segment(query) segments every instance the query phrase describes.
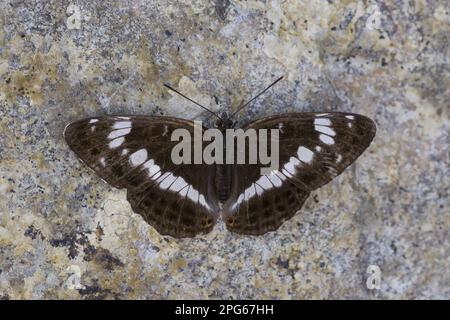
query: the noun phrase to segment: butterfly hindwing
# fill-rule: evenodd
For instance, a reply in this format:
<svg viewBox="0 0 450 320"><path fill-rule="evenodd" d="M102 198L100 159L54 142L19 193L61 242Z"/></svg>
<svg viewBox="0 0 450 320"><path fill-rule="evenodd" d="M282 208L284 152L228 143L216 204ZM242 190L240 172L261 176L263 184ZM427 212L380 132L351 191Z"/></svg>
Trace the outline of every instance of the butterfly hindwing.
<svg viewBox="0 0 450 320"><path fill-rule="evenodd" d="M260 172L261 164L249 165L234 165L232 192L230 197L225 203L223 209L223 216L229 230L245 234L262 234L276 229L285 221L294 215L301 207L311 191L320 187L329 182L353 162L370 144L376 132L375 122L361 115L346 113L292 113L272 116L258 120L247 125L244 129L279 129L279 169L263 177Z"/></svg>
<svg viewBox="0 0 450 320"><path fill-rule="evenodd" d="M171 151L178 141L171 141L171 134L174 129L183 128L193 134L193 122L169 117L131 116L106 116L77 121L68 125L64 133L67 143L80 159L96 172L103 179L114 187L127 189L127 198L134 212L139 214L160 233L178 237L189 237L210 231L217 218L218 212L218 200L212 192L212 180L204 177L213 177L214 166L208 165L175 165L171 160Z"/></svg>

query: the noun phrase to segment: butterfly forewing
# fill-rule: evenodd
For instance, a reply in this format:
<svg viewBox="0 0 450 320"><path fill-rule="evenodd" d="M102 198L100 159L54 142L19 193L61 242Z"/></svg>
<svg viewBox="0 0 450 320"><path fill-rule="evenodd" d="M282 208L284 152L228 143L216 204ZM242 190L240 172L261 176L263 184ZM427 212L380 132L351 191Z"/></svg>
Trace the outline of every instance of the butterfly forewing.
<svg viewBox="0 0 450 320"><path fill-rule="evenodd" d="M258 120L249 124L243 129L279 129L279 169L264 176L260 173L261 164L251 165L235 165L233 175L232 194L224 205L223 216L228 228L233 231L245 234L262 234L276 229L286 220L293 216L301 207L311 191L329 182L351 164L368 147L374 136L376 129L373 121L361 115L346 113L293 113L278 115Z"/></svg>
<svg viewBox="0 0 450 320"><path fill-rule="evenodd" d="M138 213L150 224L161 233L177 237L191 237L199 233L210 232L218 214L218 201L212 190L212 180L214 167L210 165L191 165L187 164L175 165L171 160L171 151L178 141L171 141L171 134L174 129L183 128L193 134L193 122L169 117L123 116L107 116L77 121L68 125L64 133L67 143L78 156L103 179L114 187L127 189L127 198L134 212Z"/></svg>

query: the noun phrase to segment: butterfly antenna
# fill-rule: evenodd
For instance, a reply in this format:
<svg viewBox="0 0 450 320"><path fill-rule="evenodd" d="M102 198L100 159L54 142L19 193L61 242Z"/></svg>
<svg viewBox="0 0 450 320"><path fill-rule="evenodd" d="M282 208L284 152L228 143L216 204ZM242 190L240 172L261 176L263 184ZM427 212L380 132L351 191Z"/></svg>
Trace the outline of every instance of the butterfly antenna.
<svg viewBox="0 0 450 320"><path fill-rule="evenodd" d="M209 109L205 107L199 103L188 97L177 90L168 85L169 84L164 84L165 87L173 91L186 99L200 107L205 110L209 112L213 115L217 117L218 119L223 120L220 116Z"/></svg>
<svg viewBox="0 0 450 320"><path fill-rule="evenodd" d="M273 86L281 80L282 80L284 76L281 76L262 91L255 96L247 102L245 104L241 104L235 112L231 114L232 115L228 118L230 119L239 112L246 107L252 102L256 99L263 94Z"/></svg>

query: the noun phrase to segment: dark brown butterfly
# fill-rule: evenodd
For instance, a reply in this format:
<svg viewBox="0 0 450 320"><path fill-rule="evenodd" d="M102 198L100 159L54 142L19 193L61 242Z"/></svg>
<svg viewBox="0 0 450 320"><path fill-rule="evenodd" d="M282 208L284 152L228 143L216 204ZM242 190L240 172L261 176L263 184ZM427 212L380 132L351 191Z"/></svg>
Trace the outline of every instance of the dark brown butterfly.
<svg viewBox="0 0 450 320"><path fill-rule="evenodd" d="M377 131L374 122L365 116L349 113L286 113L263 118L246 125L242 129L279 129L279 169L267 175L260 175L261 164L210 164L174 164L171 160L171 150L179 142L171 140L171 131L182 127L193 134L194 128L193 121L161 116L107 116L85 119L71 123L65 128L64 136L71 149L102 178L114 187L127 189L127 198L134 212L138 213L161 234L181 238L209 232L221 214L229 231L250 235L260 235L277 229L285 221L291 218L302 206L310 192L328 183L352 163L370 144ZM229 118L219 117L218 127L222 130L232 127L233 123Z"/></svg>

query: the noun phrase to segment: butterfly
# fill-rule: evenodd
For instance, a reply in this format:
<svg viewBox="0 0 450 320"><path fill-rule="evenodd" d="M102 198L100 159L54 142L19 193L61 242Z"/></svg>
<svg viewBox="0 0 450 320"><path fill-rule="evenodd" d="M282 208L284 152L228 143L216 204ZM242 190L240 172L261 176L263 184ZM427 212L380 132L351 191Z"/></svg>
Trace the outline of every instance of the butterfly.
<svg viewBox="0 0 450 320"><path fill-rule="evenodd" d="M68 145L83 162L114 188L127 189L127 198L134 212L139 214L162 235L169 235L176 238L194 237L198 234L210 232L220 216L230 231L246 235L260 235L276 230L300 209L312 191L326 184L341 173L360 156L370 144L376 133L375 123L364 115L336 112L306 112L302 113L284 113L266 117L244 125L241 129L279 129L279 168L261 176L261 164L184 164L174 164L171 160L171 151L178 142L171 139L171 133L176 129L184 129L193 134L195 122L174 117L133 115L127 116L103 116L84 119L67 124L63 134ZM220 130L231 128L236 124L228 117L215 115L219 118L216 124ZM282 78L280 78L240 108L244 107ZM166 85L177 93L181 93Z"/></svg>

